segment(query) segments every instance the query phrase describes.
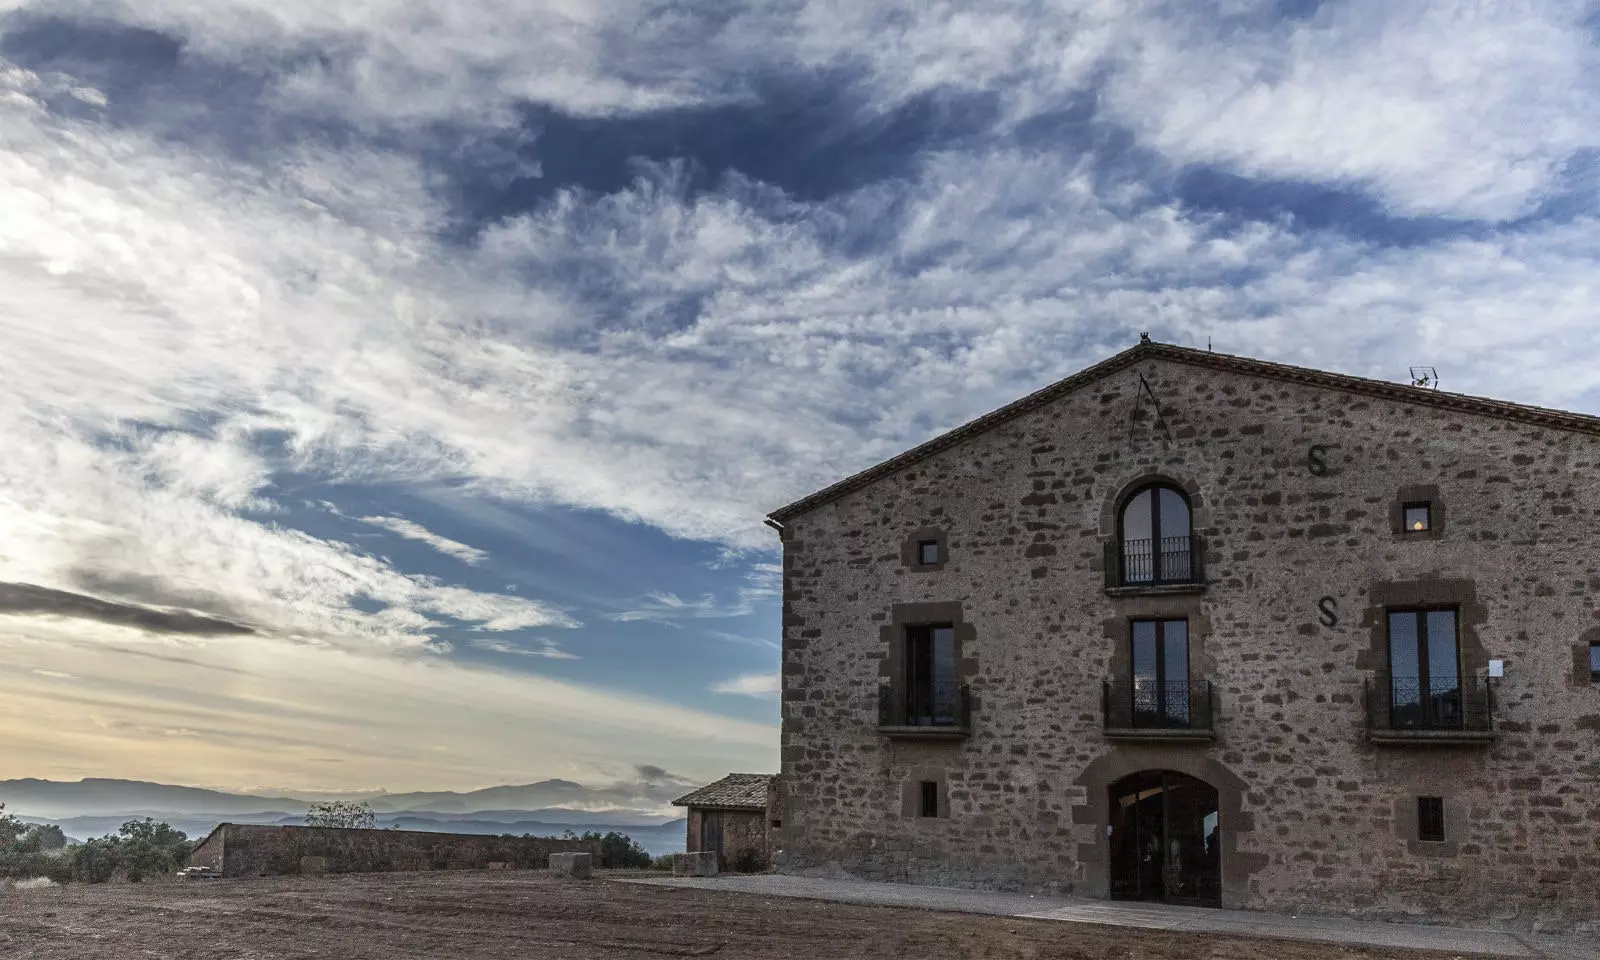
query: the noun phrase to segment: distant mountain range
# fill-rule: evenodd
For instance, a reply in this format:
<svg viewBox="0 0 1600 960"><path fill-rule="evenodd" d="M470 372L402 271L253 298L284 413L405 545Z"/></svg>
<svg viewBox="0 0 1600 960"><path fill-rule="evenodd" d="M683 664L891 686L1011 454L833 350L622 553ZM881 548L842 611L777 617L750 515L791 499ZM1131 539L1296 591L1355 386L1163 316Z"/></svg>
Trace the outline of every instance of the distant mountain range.
<svg viewBox="0 0 1600 960"><path fill-rule="evenodd" d="M509 814L525 819L535 811L559 822L593 822L596 815L608 823L658 823L671 817L663 814L671 799L693 789L694 783L670 776L661 779L593 788L567 780L548 780L522 785L496 786L468 792L356 793L335 795L340 799L367 801L375 812L382 814L417 812L454 815L475 814L490 819L506 819ZM282 794L267 796L129 780L92 778L76 781L24 779L0 781L0 800L12 813L51 818L115 815L142 811L218 815L270 812L303 815L314 801L335 796L321 793L307 800Z"/></svg>
<svg viewBox="0 0 1600 960"><path fill-rule="evenodd" d="M341 799L366 800L378 816L378 827L464 833L558 835L567 830L627 833L653 854L682 851L685 843L684 819L660 813L669 799L693 788L687 782L673 776L660 781L592 788L569 781L551 780L464 792L342 794ZM74 782L22 779L0 782L0 801L9 813L33 823L57 823L69 837L81 839L113 833L126 820L148 816L166 822L197 839L222 822L300 825L313 800L284 796L260 796L131 780L90 779Z"/></svg>

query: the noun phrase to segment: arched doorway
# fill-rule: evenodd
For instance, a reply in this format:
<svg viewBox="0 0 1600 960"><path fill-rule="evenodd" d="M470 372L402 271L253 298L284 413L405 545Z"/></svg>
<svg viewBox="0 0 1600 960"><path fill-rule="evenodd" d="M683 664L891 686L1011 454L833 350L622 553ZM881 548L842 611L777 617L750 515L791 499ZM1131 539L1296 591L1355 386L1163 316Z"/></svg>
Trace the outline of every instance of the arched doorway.
<svg viewBox="0 0 1600 960"><path fill-rule="evenodd" d="M1147 900L1215 906L1220 904L1221 890L1220 852L1221 838L1217 789L1196 778L1170 770L1136 772L1110 785L1109 856L1111 897L1118 899Z"/></svg>

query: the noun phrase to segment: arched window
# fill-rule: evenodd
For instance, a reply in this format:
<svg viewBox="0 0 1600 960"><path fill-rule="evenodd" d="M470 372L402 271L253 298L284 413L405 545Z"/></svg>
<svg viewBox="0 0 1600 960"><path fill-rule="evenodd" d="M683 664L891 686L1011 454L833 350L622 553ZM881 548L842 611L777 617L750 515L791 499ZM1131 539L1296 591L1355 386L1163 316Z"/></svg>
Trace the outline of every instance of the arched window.
<svg viewBox="0 0 1600 960"><path fill-rule="evenodd" d="M1188 500L1180 490L1167 484L1155 483L1138 489L1124 502L1119 515L1119 543L1123 584L1193 583L1196 567L1193 561L1191 515Z"/></svg>

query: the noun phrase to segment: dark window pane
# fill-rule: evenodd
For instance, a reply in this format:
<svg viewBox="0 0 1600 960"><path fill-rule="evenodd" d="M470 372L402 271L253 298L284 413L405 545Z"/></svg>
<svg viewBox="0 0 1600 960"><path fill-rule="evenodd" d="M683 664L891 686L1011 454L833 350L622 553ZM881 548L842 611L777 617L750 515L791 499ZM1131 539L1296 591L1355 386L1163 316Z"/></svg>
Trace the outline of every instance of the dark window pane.
<svg viewBox="0 0 1600 960"><path fill-rule="evenodd" d="M1445 828L1442 797L1418 797L1418 838L1423 841L1440 842L1445 839Z"/></svg>
<svg viewBox="0 0 1600 960"><path fill-rule="evenodd" d="M1132 663L1134 677L1154 682L1158 672L1157 625L1156 621L1135 621L1132 625Z"/></svg>
<svg viewBox="0 0 1600 960"><path fill-rule="evenodd" d="M1149 540L1153 537L1152 524L1152 505L1154 490L1145 490L1133 497L1124 508L1123 517L1123 533L1126 540Z"/></svg>
<svg viewBox="0 0 1600 960"><path fill-rule="evenodd" d="M1163 623L1163 642L1164 680L1163 694L1165 713L1168 721L1177 725L1186 725L1189 718L1189 670L1187 636L1187 622L1182 619Z"/></svg>
<svg viewBox="0 0 1600 960"><path fill-rule="evenodd" d="M1600 643L1592 643L1589 649L1589 660L1592 677L1595 681L1600 682Z"/></svg>
<svg viewBox="0 0 1600 960"><path fill-rule="evenodd" d="M939 546L937 541L921 541L919 544L919 563L925 565L935 564L939 562Z"/></svg>
<svg viewBox="0 0 1600 960"><path fill-rule="evenodd" d="M1149 582L1155 578L1155 554L1153 535L1153 510L1154 490L1145 490L1134 496L1124 507L1121 532L1124 582L1129 583Z"/></svg>
<svg viewBox="0 0 1600 960"><path fill-rule="evenodd" d="M955 678L954 629L948 626L940 626L932 629L932 649L934 682L939 683L952 683Z"/></svg>
<svg viewBox="0 0 1600 960"><path fill-rule="evenodd" d="M1404 527L1407 532L1423 532L1431 529L1431 504L1411 504L1404 507Z"/></svg>
<svg viewBox="0 0 1600 960"><path fill-rule="evenodd" d="M1428 671L1433 689L1453 689L1459 687L1459 677L1456 622L1456 614L1454 610L1427 611Z"/></svg>
<svg viewBox="0 0 1600 960"><path fill-rule="evenodd" d="M1188 507L1181 495L1175 490L1163 487L1159 489L1160 503L1160 535L1162 539L1177 538L1187 538L1190 534L1190 519Z"/></svg>
<svg viewBox="0 0 1600 960"><path fill-rule="evenodd" d="M1418 614L1412 611L1389 613L1388 624L1391 675L1396 678L1414 679L1420 676L1420 666L1418 626Z"/></svg>
<svg viewBox="0 0 1600 960"><path fill-rule="evenodd" d="M933 781L924 781L920 783L919 816L924 817L938 817L938 783Z"/></svg>

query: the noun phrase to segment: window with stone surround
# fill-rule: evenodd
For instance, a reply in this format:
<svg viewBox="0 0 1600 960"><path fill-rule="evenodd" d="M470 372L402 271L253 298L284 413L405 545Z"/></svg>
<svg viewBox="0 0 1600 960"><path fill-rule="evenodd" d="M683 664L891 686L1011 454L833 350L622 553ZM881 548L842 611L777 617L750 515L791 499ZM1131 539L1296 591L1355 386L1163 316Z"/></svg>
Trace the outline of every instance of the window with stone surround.
<svg viewBox="0 0 1600 960"><path fill-rule="evenodd" d="M1419 841L1430 842L1445 842L1445 824L1443 798L1437 797L1418 797L1417 802L1418 831L1417 836Z"/></svg>
<svg viewBox="0 0 1600 960"><path fill-rule="evenodd" d="M1120 560L1120 582L1125 585L1188 583L1194 579L1192 528L1191 512L1187 496L1176 487L1163 483L1154 483L1136 490L1122 505L1118 514L1118 552Z"/></svg>
<svg viewBox="0 0 1600 960"><path fill-rule="evenodd" d="M1388 616L1389 673L1388 677L1391 719L1396 729L1446 729L1461 726L1463 708L1459 645L1457 632L1458 614L1454 607L1435 608L1389 609Z"/></svg>
<svg viewBox="0 0 1600 960"><path fill-rule="evenodd" d="M939 785L937 781L921 781L919 785L918 806L918 816L924 818L935 818L939 815L938 811Z"/></svg>

